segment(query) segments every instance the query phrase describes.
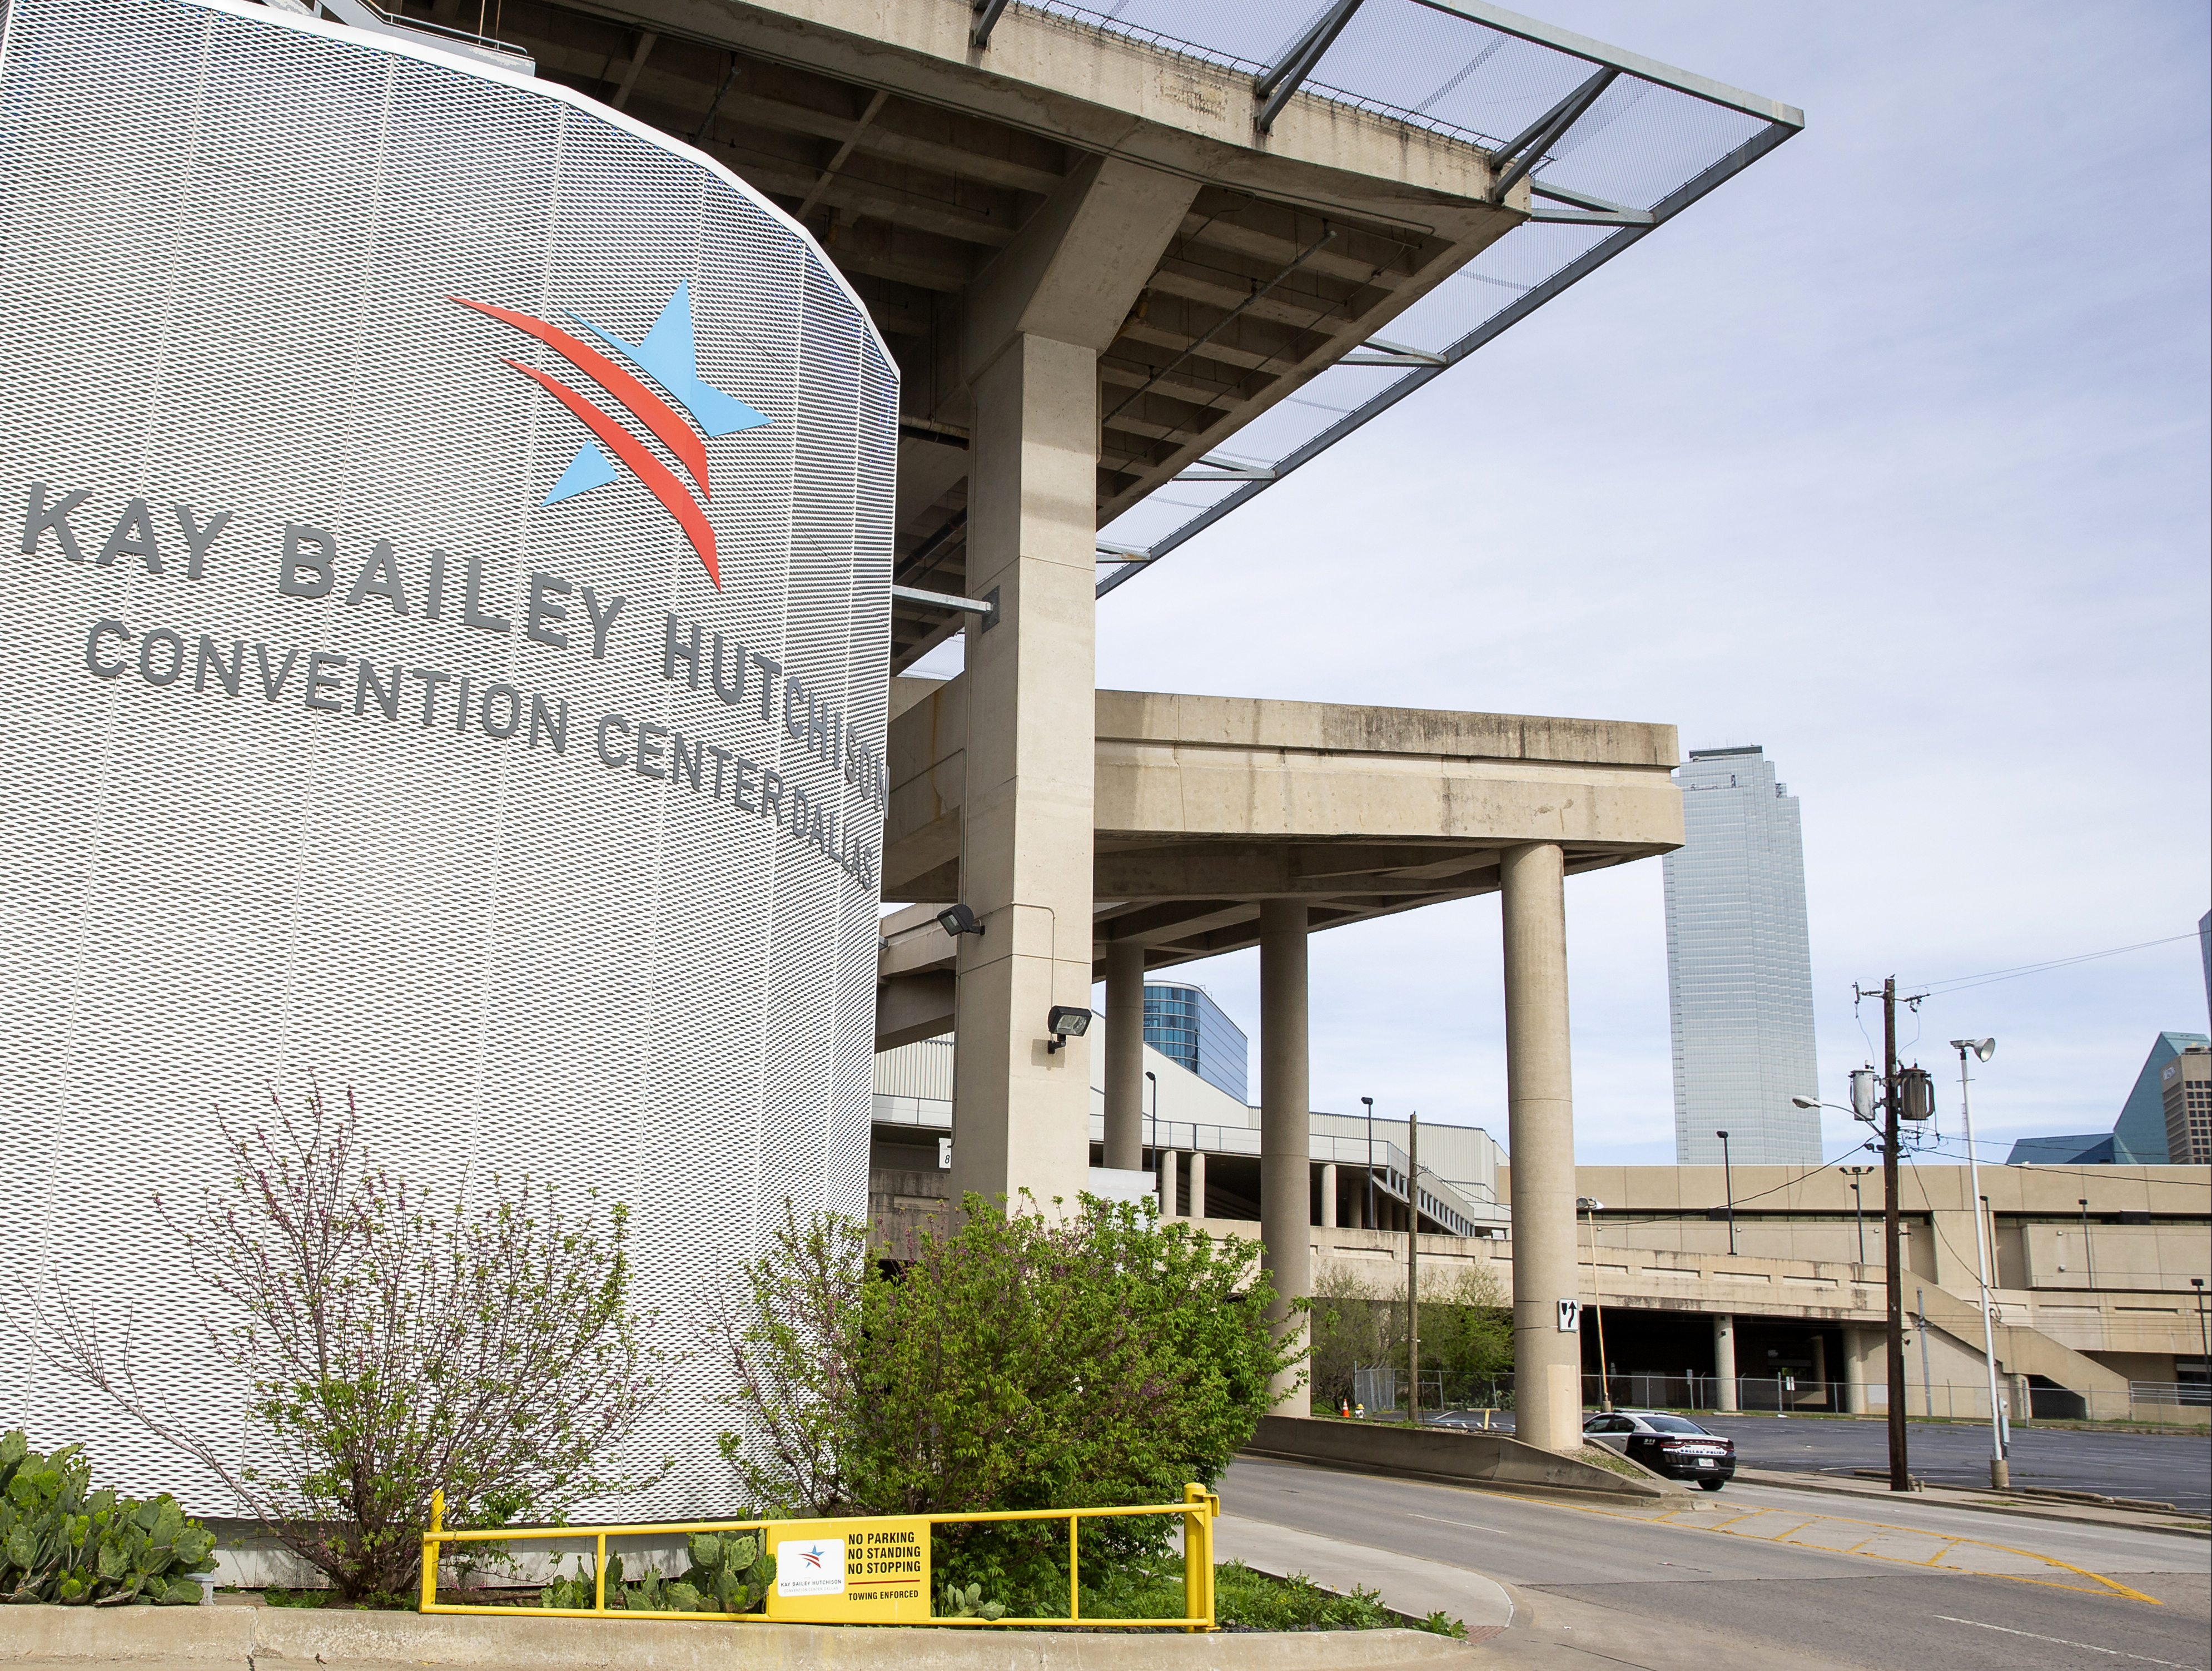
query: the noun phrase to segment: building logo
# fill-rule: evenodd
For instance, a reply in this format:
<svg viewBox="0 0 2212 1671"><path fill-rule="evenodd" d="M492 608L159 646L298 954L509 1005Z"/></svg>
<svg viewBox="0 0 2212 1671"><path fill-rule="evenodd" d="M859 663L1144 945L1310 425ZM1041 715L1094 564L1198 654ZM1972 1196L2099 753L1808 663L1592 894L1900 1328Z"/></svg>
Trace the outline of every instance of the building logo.
<svg viewBox="0 0 2212 1671"><path fill-rule="evenodd" d="M675 518L717 589L720 585L714 531L703 505L711 493L704 441L759 427L770 421L752 407L706 382L699 375L690 300L687 281L680 282L641 342L632 343L579 315L576 321L634 367L642 378L579 337L521 312L454 296L447 299L504 323L539 341L600 386L684 469L697 495L629 427L578 389L517 359L507 363L549 392L591 432L543 503L556 504L617 480L613 455Z"/></svg>
<svg viewBox="0 0 2212 1671"><path fill-rule="evenodd" d="M777 1546L776 1591L782 1597L842 1594L846 1588L846 1539L837 1538L804 1542L788 1541Z"/></svg>

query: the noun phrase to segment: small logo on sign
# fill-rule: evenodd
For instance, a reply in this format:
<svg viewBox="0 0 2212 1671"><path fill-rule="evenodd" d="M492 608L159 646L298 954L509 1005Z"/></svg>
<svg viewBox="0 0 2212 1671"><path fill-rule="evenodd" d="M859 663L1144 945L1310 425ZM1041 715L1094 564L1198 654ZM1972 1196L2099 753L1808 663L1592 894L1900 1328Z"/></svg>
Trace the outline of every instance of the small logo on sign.
<svg viewBox="0 0 2212 1671"><path fill-rule="evenodd" d="M777 1548L777 1593L787 1597L842 1594L845 1589L846 1542L842 1539L785 1542Z"/></svg>

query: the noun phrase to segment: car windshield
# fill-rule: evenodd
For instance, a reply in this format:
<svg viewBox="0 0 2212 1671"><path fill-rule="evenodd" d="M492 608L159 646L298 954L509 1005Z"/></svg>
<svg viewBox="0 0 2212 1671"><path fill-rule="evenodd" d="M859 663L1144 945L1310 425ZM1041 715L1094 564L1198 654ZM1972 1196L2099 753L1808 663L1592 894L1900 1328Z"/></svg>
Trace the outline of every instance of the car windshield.
<svg viewBox="0 0 2212 1671"><path fill-rule="evenodd" d="M1643 1418L1646 1425L1657 1433L1704 1435L1707 1431L1697 1424L1682 1418L1663 1415L1652 1415Z"/></svg>

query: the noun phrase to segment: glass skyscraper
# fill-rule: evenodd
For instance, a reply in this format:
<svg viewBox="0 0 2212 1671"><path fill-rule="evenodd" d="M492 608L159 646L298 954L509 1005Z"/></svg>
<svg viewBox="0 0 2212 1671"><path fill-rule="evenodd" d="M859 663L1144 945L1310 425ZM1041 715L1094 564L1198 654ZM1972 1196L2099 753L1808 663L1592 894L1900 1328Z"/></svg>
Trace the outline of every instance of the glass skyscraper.
<svg viewBox="0 0 2212 1671"><path fill-rule="evenodd" d="M1249 1044L1245 1034L1200 987L1148 984L1144 988L1144 1035L1146 1042L1165 1056L1241 1102L1247 1101Z"/></svg>
<svg viewBox="0 0 2212 1671"><path fill-rule="evenodd" d="M1820 1164L1820 1113L1792 1107L1791 1096L1818 1092L1800 808L1758 746L1693 752L1674 775L1684 793L1686 844L1663 858L1678 1162L1717 1165L1723 1156L1717 1130L1729 1131L1729 1157L1739 1164Z"/></svg>

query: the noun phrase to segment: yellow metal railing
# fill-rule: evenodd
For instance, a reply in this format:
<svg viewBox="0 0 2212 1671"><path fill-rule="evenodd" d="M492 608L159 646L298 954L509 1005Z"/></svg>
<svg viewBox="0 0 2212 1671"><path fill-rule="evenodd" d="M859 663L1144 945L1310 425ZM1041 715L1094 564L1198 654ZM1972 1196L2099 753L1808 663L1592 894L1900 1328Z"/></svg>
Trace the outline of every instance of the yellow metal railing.
<svg viewBox="0 0 2212 1671"><path fill-rule="evenodd" d="M1006 1627L1171 1628L1205 1631L1216 1628L1212 1520L1220 1513L1218 1497L1200 1485L1190 1484L1181 1503L1113 1508L994 1511L963 1514L520 1528L445 1528L443 1491L434 1494L430 1528L423 1534L420 1612L432 1613ZM940 1617L933 1613L929 1532L938 1525L1060 1519L1068 1522L1069 1612L1065 1617ZM607 1606L608 1540L614 1538L684 1539L695 1534L756 1534L776 1566L762 1613L635 1609ZM1079 1613L1079 1529L1085 1520L1180 1515L1183 1521L1186 1607L1181 1617L1146 1619L1085 1618ZM447 1545L586 1542L595 1552L593 1605L587 1608L507 1606L438 1601L435 1575ZM786 1579L786 1554L794 1575Z"/></svg>

